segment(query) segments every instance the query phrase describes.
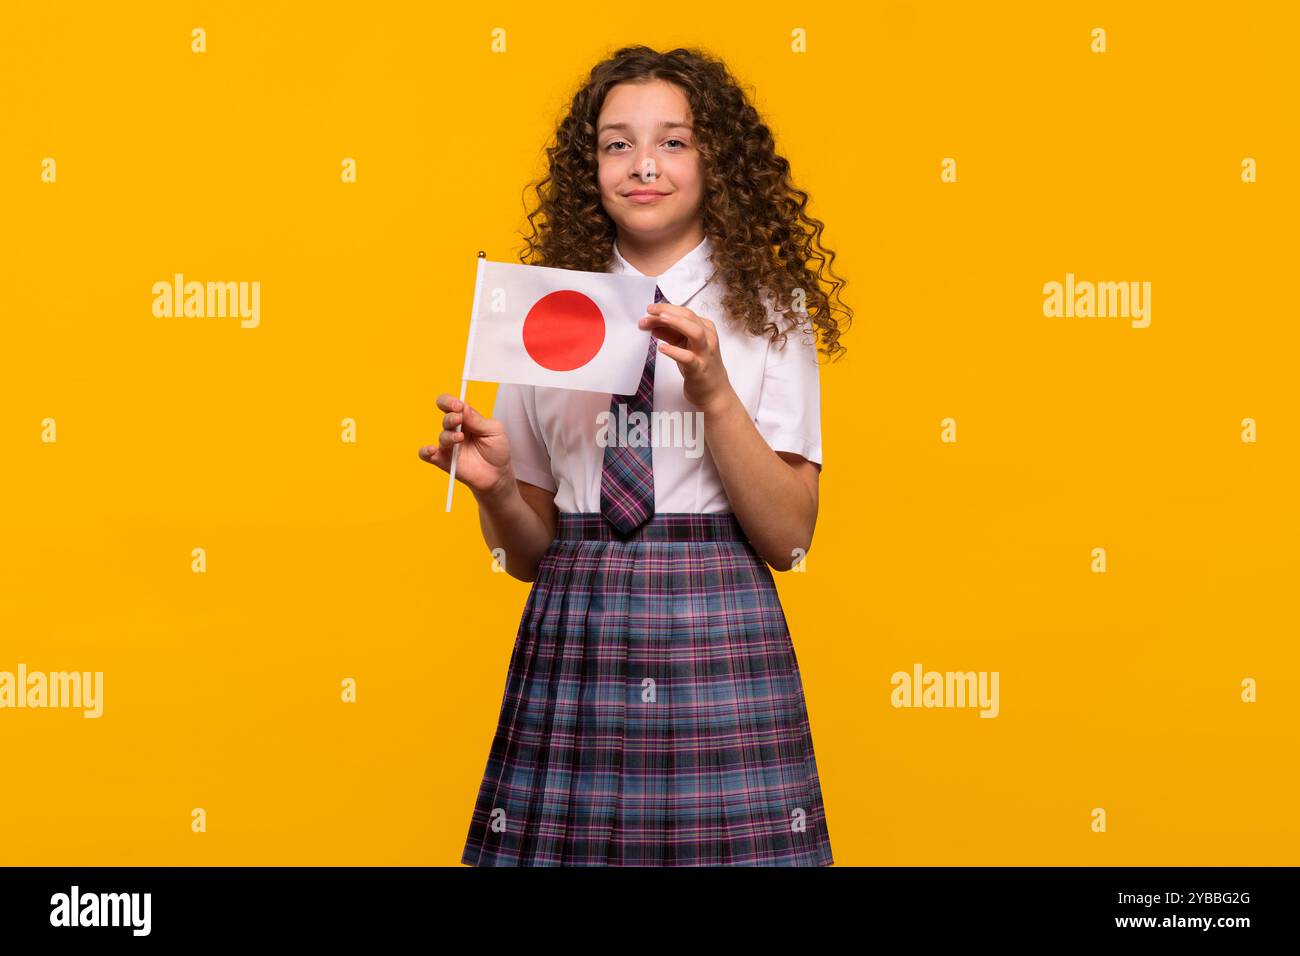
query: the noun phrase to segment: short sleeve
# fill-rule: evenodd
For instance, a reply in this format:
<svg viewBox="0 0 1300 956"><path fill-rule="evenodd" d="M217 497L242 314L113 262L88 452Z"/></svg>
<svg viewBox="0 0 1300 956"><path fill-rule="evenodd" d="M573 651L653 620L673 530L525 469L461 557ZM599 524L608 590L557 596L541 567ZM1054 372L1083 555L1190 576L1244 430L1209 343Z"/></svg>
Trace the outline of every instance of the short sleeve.
<svg viewBox="0 0 1300 956"><path fill-rule="evenodd" d="M551 470L550 458L537 417L534 387L503 382L498 389L491 417L503 423L509 444L512 465L517 479L553 492L559 488Z"/></svg>
<svg viewBox="0 0 1300 956"><path fill-rule="evenodd" d="M819 363L815 336L810 328L802 328L788 332L783 348L779 343L769 343L755 422L759 431L775 451L793 452L818 465L822 464Z"/></svg>

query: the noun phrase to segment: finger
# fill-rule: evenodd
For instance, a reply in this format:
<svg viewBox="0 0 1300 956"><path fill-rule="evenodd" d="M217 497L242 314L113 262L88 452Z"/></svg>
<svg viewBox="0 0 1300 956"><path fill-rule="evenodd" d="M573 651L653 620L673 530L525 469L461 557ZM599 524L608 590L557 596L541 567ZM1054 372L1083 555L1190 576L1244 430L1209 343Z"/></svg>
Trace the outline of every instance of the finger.
<svg viewBox="0 0 1300 956"><path fill-rule="evenodd" d="M686 316L661 312L648 314L641 322L642 327L661 328L671 329L678 333L694 346L702 345L706 338L703 324L691 315Z"/></svg>
<svg viewBox="0 0 1300 956"><path fill-rule="evenodd" d="M665 341L679 347L690 348L690 342L687 338L676 331L666 327L660 326L652 330L652 336L660 341Z"/></svg>
<svg viewBox="0 0 1300 956"><path fill-rule="evenodd" d="M693 351L672 345L666 342L661 342L659 346L659 350L673 359L678 362L679 366L684 370L691 367L699 361L698 357Z"/></svg>
<svg viewBox="0 0 1300 956"><path fill-rule="evenodd" d="M446 412L460 411L463 403L459 398L448 393L443 393L439 395L436 403L438 408Z"/></svg>
<svg viewBox="0 0 1300 956"><path fill-rule="evenodd" d="M665 341L677 346L687 348L691 347L691 340L676 330L665 325L655 325L648 321L644 321L643 327L651 329L653 337L661 341Z"/></svg>
<svg viewBox="0 0 1300 956"><path fill-rule="evenodd" d="M436 446L426 446L420 450L420 455L421 459L446 471L450 469L450 453Z"/></svg>
<svg viewBox="0 0 1300 956"><path fill-rule="evenodd" d="M646 310L650 315L673 316L698 324L703 325L704 319L687 307L675 305L667 302L652 303Z"/></svg>
<svg viewBox="0 0 1300 956"><path fill-rule="evenodd" d="M466 403L463 407L463 416L462 421L465 428L477 434L489 432L492 427L493 419L482 415L474 408Z"/></svg>
<svg viewBox="0 0 1300 956"><path fill-rule="evenodd" d="M440 433L439 442L439 447L445 449L450 449L456 444L462 443L465 439L465 433L445 430Z"/></svg>
<svg viewBox="0 0 1300 956"><path fill-rule="evenodd" d="M455 430L458 425L462 424L462 412L449 412L444 416L443 423L443 429Z"/></svg>

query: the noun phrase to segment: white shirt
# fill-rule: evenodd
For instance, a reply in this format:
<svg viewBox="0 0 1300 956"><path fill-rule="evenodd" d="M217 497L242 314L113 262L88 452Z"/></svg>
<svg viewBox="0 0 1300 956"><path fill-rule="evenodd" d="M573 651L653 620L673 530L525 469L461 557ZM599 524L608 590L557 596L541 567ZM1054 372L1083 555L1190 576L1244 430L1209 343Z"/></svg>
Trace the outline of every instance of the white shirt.
<svg viewBox="0 0 1300 956"><path fill-rule="evenodd" d="M783 349L731 322L722 307L723 282L712 275L711 244L708 237L656 279L667 302L684 306L715 323L726 376L763 437L774 451L793 452L821 466L820 382L815 341L809 332L790 332ZM555 493L555 504L559 512L600 513L600 489L604 455L602 414L611 411L611 394L506 383L500 385L492 414L506 428L515 478ZM684 395L681 372L673 358L660 352L656 356L653 410L681 413L675 437L652 445L655 511L704 513L733 511L698 425L702 417ZM613 273L642 274L623 258L615 241ZM768 303L768 314L777 322L777 315Z"/></svg>

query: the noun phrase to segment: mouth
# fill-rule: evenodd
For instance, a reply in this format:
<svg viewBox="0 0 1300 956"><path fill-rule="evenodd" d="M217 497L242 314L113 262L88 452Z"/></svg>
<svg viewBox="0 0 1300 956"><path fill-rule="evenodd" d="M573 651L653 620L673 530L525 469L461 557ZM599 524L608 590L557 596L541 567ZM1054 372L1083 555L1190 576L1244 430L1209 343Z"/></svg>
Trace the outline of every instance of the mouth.
<svg viewBox="0 0 1300 956"><path fill-rule="evenodd" d="M637 190L632 192L625 194L625 198L632 202L640 204L651 203L664 198L668 194L651 190Z"/></svg>

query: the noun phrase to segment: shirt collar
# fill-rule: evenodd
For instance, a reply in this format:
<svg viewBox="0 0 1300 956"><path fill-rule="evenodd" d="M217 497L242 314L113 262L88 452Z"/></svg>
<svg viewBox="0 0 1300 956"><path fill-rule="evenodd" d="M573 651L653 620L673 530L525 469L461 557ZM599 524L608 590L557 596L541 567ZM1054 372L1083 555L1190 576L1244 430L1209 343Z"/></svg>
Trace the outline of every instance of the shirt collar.
<svg viewBox="0 0 1300 956"><path fill-rule="evenodd" d="M712 245L707 235L697 246L655 279L664 297L670 304L684 305L709 282L715 270L711 261ZM622 274L644 275L621 256L616 239L613 246L614 262L611 272Z"/></svg>

